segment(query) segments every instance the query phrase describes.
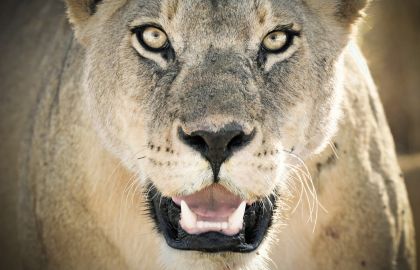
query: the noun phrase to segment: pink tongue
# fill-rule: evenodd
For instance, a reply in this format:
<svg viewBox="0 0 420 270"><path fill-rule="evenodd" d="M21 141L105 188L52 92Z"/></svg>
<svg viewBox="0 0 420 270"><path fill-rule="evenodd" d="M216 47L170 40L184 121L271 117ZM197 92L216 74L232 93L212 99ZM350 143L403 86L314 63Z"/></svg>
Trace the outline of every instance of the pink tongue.
<svg viewBox="0 0 420 270"><path fill-rule="evenodd" d="M178 197L172 197L173 201L180 206L182 200L185 201L192 211L202 220L223 221L231 215L238 207L242 201L239 197L234 195L222 186L217 184L214 184L198 192L188 196Z"/></svg>

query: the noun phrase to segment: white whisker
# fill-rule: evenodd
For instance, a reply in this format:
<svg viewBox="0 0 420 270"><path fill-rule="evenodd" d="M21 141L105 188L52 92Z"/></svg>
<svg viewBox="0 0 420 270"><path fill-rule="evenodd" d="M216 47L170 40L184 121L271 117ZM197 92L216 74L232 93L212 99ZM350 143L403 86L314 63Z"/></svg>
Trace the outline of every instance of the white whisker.
<svg viewBox="0 0 420 270"><path fill-rule="evenodd" d="M310 221L314 223L313 232L315 229L318 217L318 212L320 208L326 212L326 210L319 201L316 189L312 177L308 168L304 161L297 155L288 151L284 150L289 156L295 158L301 166L299 166L288 164L286 165L296 177L295 179L299 180L302 186L302 189L305 193L308 201L309 194L311 195L312 199L312 203L308 202L309 211L309 215L308 222ZM301 201L299 197L298 205ZM302 178L303 175L303 180Z"/></svg>
<svg viewBox="0 0 420 270"><path fill-rule="evenodd" d="M328 144L331 148L337 160L338 158L339 160L338 152L337 154L337 149L334 143L330 142L332 141L330 140L329 139Z"/></svg>

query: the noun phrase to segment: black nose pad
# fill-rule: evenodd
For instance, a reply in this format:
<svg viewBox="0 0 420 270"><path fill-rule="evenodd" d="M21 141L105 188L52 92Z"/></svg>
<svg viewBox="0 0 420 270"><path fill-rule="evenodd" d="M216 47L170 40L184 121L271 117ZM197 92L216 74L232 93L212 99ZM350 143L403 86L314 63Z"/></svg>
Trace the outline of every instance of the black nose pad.
<svg viewBox="0 0 420 270"><path fill-rule="evenodd" d="M209 162L212 168L215 182L217 182L221 165L225 161L236 151L242 148L251 142L255 134L255 130L249 134L246 134L240 126L235 124L231 124L224 127L216 132L205 130L198 130L191 133L192 134L186 134L180 127L178 132L181 140L186 144L202 154Z"/></svg>

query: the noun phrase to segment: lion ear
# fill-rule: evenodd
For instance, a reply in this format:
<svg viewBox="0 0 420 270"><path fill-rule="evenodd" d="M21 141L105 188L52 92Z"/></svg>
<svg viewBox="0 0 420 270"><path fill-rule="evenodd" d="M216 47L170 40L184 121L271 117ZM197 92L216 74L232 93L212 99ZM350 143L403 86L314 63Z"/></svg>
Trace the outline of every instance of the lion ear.
<svg viewBox="0 0 420 270"><path fill-rule="evenodd" d="M76 36L79 40L83 40L83 33L91 18L95 13L99 4L103 0L65 0L67 7L67 12L70 23L73 25L75 32Z"/></svg>
<svg viewBox="0 0 420 270"><path fill-rule="evenodd" d="M322 16L327 16L330 18L332 17L336 20L346 25L350 25L357 21L363 15L363 11L371 0L304 0L307 4Z"/></svg>
<svg viewBox="0 0 420 270"><path fill-rule="evenodd" d="M351 23L355 22L355 21L363 15L363 11L366 7L370 1L368 0L335 0L333 1L338 1L336 4L337 11L336 15L338 19L344 22Z"/></svg>

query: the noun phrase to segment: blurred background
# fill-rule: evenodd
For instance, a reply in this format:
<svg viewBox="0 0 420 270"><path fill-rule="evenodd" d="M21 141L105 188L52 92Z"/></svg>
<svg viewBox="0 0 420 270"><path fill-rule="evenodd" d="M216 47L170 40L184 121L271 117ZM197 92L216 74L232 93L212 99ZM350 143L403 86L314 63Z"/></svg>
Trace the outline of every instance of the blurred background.
<svg viewBox="0 0 420 270"><path fill-rule="evenodd" d="M374 0L368 11L368 15L362 24L358 40L367 58L373 76L378 87L395 141L400 163L404 172L417 230L418 255L420 255L420 106L420 0ZM0 69L0 99L7 99L6 106L0 106L0 115L4 116L0 122L0 156L13 160L17 160L14 150L22 141L18 134L22 132L21 127L10 129L18 122L22 122L31 109L21 105L15 96L24 91L27 99L36 100L36 92L29 91L22 85L29 85L34 88L39 88L39 82L27 83L28 74L36 76L38 67L46 55L58 52L62 46L63 37L69 37L70 29L64 16L64 6L61 0L0 0L0 50L2 54ZM15 209L17 185L16 181L10 181L18 169L15 161L10 163L0 163L0 225L0 269L16 269L18 265L16 244L17 238ZM12 87L15 91L3 91Z"/></svg>

